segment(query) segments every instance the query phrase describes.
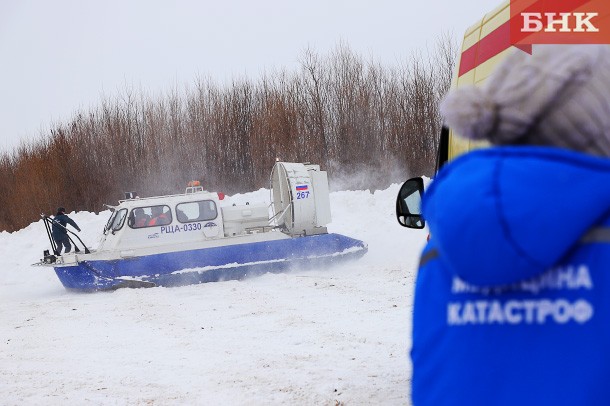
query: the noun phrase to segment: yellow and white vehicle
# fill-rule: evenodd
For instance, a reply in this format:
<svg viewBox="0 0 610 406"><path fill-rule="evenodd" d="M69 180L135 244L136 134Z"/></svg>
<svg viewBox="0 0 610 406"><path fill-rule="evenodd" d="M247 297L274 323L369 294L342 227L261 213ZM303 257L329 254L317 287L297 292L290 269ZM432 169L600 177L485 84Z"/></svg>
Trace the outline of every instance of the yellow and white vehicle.
<svg viewBox="0 0 610 406"><path fill-rule="evenodd" d="M509 1L504 1L497 8L483 16L483 18L466 30L461 44L460 53L455 69L451 86L451 90L466 85L482 85L490 75L494 69L509 53L514 51L515 46L510 45L509 21L510 17ZM487 143L468 140L462 138L451 129L444 128L439 145L439 157L437 168L461 154L486 145ZM522 51L531 53L531 49L519 47Z"/></svg>
<svg viewBox="0 0 610 406"><path fill-rule="evenodd" d="M486 14L476 23L466 30L462 42L458 59L452 79L451 90L466 85L482 85L490 75L496 66L516 47L511 45L509 25L510 15L510 1L506 0L494 10ZM421 217L420 206L421 194L423 190L423 182L421 178L413 178L404 183L398 195L396 207L397 217L400 224L410 228L423 228L425 224ZM437 159L436 170L440 169L445 163L466 152L489 145L485 142L478 142L462 138L450 128L443 127L440 136ZM531 52L531 48L518 47L524 52Z"/></svg>

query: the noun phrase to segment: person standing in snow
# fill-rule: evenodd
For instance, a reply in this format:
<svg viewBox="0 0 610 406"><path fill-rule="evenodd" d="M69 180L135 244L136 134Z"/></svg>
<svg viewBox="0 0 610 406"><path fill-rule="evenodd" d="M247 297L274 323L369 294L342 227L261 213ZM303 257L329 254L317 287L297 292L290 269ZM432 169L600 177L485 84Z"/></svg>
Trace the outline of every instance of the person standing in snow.
<svg viewBox="0 0 610 406"><path fill-rule="evenodd" d="M496 146L475 151L460 157L442 169L423 197L423 211L432 235L421 257L415 291L411 358L413 363L412 398L415 405L610 405L610 267L610 46L606 45L536 46L532 55L517 50L498 66L483 87L464 87L449 93L440 108L447 125L465 138L489 141Z"/></svg>
<svg viewBox="0 0 610 406"><path fill-rule="evenodd" d="M78 231L80 232L81 230L76 223L65 214L65 208L59 207L56 214L53 219L52 230L52 236L57 246L57 250L56 255L61 255L62 247L65 247L65 253L69 253L71 250L71 245L69 237L66 228L68 223L72 226Z"/></svg>

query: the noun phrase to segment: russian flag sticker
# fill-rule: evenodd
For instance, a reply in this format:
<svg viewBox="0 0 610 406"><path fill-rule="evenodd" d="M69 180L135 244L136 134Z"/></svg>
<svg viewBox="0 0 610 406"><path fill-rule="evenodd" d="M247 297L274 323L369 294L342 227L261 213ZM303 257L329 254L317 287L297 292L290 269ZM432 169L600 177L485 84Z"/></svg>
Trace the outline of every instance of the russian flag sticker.
<svg viewBox="0 0 610 406"><path fill-rule="evenodd" d="M297 191L306 191L308 190L308 186L306 185L297 185L296 188Z"/></svg>

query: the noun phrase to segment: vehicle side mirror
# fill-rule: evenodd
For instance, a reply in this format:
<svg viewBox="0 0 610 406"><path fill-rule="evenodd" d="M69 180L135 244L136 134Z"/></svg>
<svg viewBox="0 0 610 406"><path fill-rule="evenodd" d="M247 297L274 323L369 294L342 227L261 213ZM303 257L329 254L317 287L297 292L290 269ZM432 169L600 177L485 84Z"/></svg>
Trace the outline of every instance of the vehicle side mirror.
<svg viewBox="0 0 610 406"><path fill-rule="evenodd" d="M407 180L402 186L398 194L396 205L396 213L399 224L404 227L419 229L423 229L426 225L421 213L421 204L424 188L423 179L420 177Z"/></svg>

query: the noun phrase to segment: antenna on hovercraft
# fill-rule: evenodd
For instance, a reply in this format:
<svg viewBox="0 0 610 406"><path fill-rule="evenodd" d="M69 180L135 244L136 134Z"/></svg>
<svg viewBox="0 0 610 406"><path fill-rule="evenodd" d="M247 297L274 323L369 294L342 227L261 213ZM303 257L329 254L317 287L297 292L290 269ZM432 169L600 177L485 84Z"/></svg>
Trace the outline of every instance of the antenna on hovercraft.
<svg viewBox="0 0 610 406"><path fill-rule="evenodd" d="M104 206L111 210L111 212L113 212L117 210L117 206L107 205L109 204L103 204L103 206Z"/></svg>

